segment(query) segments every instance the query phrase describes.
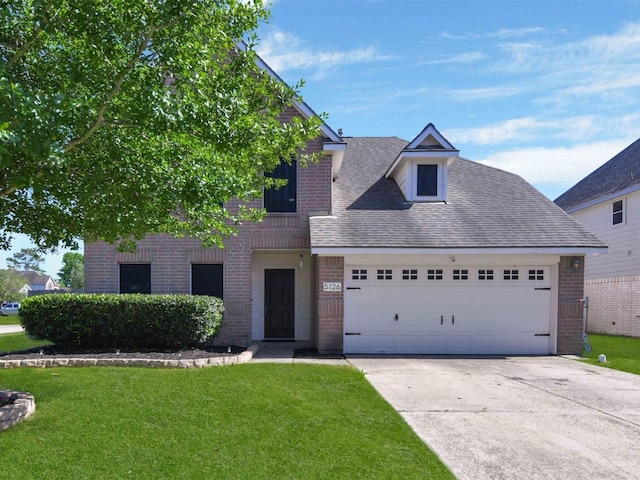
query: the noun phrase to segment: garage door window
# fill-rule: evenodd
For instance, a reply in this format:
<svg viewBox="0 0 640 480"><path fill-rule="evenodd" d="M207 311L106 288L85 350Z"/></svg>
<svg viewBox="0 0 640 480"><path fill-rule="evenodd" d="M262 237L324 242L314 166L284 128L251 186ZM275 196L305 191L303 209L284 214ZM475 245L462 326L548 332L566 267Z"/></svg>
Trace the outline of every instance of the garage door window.
<svg viewBox="0 0 640 480"><path fill-rule="evenodd" d="M518 280L519 278L519 271L517 270L504 270L504 280Z"/></svg>
<svg viewBox="0 0 640 480"><path fill-rule="evenodd" d="M427 272L427 280L443 280L443 270L441 269L428 269Z"/></svg>
<svg viewBox="0 0 640 480"><path fill-rule="evenodd" d="M531 269L530 271L529 269L529 280L544 280L544 270L535 270Z"/></svg>
<svg viewBox="0 0 640 480"><path fill-rule="evenodd" d="M478 280L493 280L494 278L494 271L491 269L480 269L478 272Z"/></svg>
<svg viewBox="0 0 640 480"><path fill-rule="evenodd" d="M380 280L392 280L392 270L390 269L378 269L377 272L377 279Z"/></svg>
<svg viewBox="0 0 640 480"><path fill-rule="evenodd" d="M453 272L453 280L468 280L468 270L466 269L454 269Z"/></svg>
<svg viewBox="0 0 640 480"><path fill-rule="evenodd" d="M367 270L365 269L353 269L352 272L352 280L367 280Z"/></svg>
<svg viewBox="0 0 640 480"><path fill-rule="evenodd" d="M418 278L418 273L417 269L403 269L402 278L404 280L417 280Z"/></svg>

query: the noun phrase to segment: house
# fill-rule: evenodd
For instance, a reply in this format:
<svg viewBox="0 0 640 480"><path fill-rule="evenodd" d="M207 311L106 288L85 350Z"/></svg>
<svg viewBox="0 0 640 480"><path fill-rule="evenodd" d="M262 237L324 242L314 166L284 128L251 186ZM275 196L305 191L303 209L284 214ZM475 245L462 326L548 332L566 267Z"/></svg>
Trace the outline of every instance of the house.
<svg viewBox="0 0 640 480"><path fill-rule="evenodd" d="M588 331L593 332L640 337L640 138L602 165L555 200L558 205L606 243L609 247L607 255L588 256L585 265L585 296L589 298L588 311Z"/></svg>
<svg viewBox="0 0 640 480"><path fill-rule="evenodd" d="M264 206L268 213L261 223L242 225L237 235L226 240L224 249L202 248L197 240L156 235L140 240L136 253L121 253L105 242L85 243L85 292L206 293L224 298L225 316L216 343L245 345L255 341L292 341L316 347L322 352L413 354L531 354L580 353L582 349L583 315L583 261L585 254L607 251L602 242L518 176L461 158L457 149L430 123L410 142L395 137L343 138L325 124L318 139L308 143L306 153L320 152L319 161L302 168L284 163L273 174L289 180L286 188L267 192L253 205ZM306 104L295 104L284 115L314 115Z"/></svg>
<svg viewBox="0 0 640 480"><path fill-rule="evenodd" d="M35 291L56 290L58 287L55 281L51 276L34 271L21 271L16 273L18 273L24 277L27 283L21 288L19 292L28 295L30 291Z"/></svg>

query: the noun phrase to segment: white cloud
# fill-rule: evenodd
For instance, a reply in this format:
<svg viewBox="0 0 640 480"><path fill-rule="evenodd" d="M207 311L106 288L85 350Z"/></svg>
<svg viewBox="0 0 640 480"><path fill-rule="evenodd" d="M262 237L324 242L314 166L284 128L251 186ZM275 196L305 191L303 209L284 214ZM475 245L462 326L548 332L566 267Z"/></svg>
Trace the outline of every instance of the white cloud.
<svg viewBox="0 0 640 480"><path fill-rule="evenodd" d="M530 183L556 183L563 184L567 188L576 183L632 143L636 138L621 138L613 140L584 143L568 147L551 148L539 147L504 150L494 154L488 158L477 160L481 163L520 175Z"/></svg>
<svg viewBox="0 0 640 480"><path fill-rule="evenodd" d="M340 66L388 60L390 57L379 54L374 45L348 50L326 51L317 51L304 46L297 36L278 30L274 30L264 39L260 43L258 47L258 54L276 71L281 73L294 69L310 70L315 71L314 79L322 78L330 70Z"/></svg>
<svg viewBox="0 0 640 480"><path fill-rule="evenodd" d="M449 56L441 59L424 62L424 64L430 65L447 64L467 64L476 62L486 58L485 54L479 51L470 52L454 55Z"/></svg>

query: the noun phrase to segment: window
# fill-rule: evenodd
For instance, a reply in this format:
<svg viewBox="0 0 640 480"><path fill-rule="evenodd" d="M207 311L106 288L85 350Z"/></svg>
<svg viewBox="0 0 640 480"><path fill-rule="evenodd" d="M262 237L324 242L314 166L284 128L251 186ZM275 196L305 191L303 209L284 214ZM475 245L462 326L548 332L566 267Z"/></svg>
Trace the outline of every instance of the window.
<svg viewBox="0 0 640 480"><path fill-rule="evenodd" d="M454 269L453 272L453 280L467 280L468 278L468 270L466 269Z"/></svg>
<svg viewBox="0 0 640 480"><path fill-rule="evenodd" d="M403 269L402 274L402 279L405 280L417 280L418 276L417 269Z"/></svg>
<svg viewBox="0 0 640 480"><path fill-rule="evenodd" d="M287 184L277 189L273 188L265 189L264 194L264 206L267 212L297 212L297 162L293 159L291 163L282 162L272 173L265 173L265 177L279 179L287 180Z"/></svg>
<svg viewBox="0 0 640 480"><path fill-rule="evenodd" d="M519 276L519 271L517 270L504 270L504 280L518 280Z"/></svg>
<svg viewBox="0 0 640 480"><path fill-rule="evenodd" d="M380 280L392 280L392 270L388 269L378 269L377 272L377 279Z"/></svg>
<svg viewBox="0 0 640 480"><path fill-rule="evenodd" d="M205 295L223 298L223 264L191 264L191 293L194 295Z"/></svg>
<svg viewBox="0 0 640 480"><path fill-rule="evenodd" d="M416 194L417 196L434 197L438 196L438 165L428 164L419 164L417 167L417 187Z"/></svg>
<svg viewBox="0 0 640 480"><path fill-rule="evenodd" d="M119 264L119 271L120 276L119 285L119 290L121 294L129 294L134 293L147 294L151 293L151 264Z"/></svg>
<svg viewBox="0 0 640 480"><path fill-rule="evenodd" d="M427 272L427 280L443 280L443 270L441 269L428 269Z"/></svg>
<svg viewBox="0 0 640 480"><path fill-rule="evenodd" d="M481 280L493 280L494 278L494 271L491 269L480 269L478 272L478 279Z"/></svg>
<svg viewBox="0 0 640 480"><path fill-rule="evenodd" d="M544 280L544 270L538 270L530 269L529 272L529 277L528 275L529 280Z"/></svg>
<svg viewBox="0 0 640 480"><path fill-rule="evenodd" d="M624 219L624 211L623 200L619 200L614 202L613 201L613 206L612 210L613 210L612 224L615 225L623 223Z"/></svg>
<svg viewBox="0 0 640 480"><path fill-rule="evenodd" d="M367 280L367 270L365 269L353 269L352 272L352 280Z"/></svg>

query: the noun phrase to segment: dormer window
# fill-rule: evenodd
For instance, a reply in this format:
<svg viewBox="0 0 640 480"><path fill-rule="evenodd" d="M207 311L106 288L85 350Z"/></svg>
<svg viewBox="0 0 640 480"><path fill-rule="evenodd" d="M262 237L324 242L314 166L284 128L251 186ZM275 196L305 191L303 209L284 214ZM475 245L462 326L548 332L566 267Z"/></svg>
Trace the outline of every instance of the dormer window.
<svg viewBox="0 0 640 480"><path fill-rule="evenodd" d="M384 175L388 178L393 178L401 189L407 201L414 202L447 202L447 173L449 165L459 156L459 152L437 131L433 125L429 124L420 134L403 149Z"/></svg>

